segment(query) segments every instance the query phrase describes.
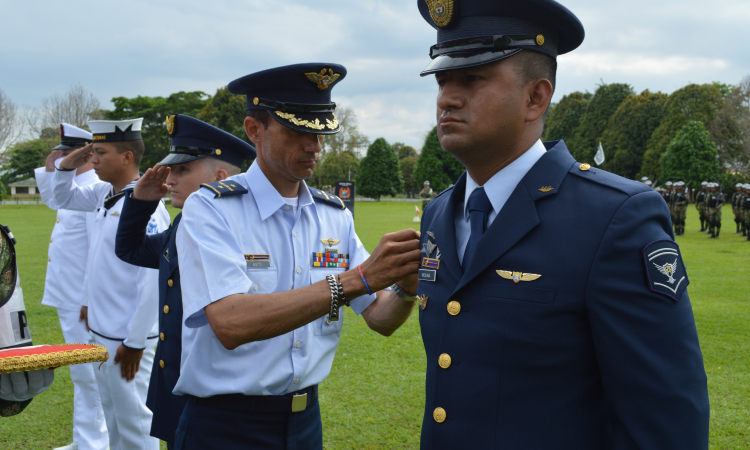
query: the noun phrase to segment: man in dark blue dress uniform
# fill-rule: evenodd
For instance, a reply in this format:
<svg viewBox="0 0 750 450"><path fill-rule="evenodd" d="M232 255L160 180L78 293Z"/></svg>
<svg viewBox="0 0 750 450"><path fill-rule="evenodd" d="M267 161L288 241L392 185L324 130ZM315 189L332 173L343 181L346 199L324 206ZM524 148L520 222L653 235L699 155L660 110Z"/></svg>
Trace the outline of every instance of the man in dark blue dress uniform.
<svg viewBox="0 0 750 450"><path fill-rule="evenodd" d="M427 207L421 224L422 266L419 275L420 324L427 358L426 401L421 440L422 449L707 449L709 409L705 371L687 289L688 277L671 229L669 210L659 194L648 187L575 161L562 141L541 143L544 118L555 88L556 56L576 49L584 40L583 26L569 10L552 0L417 0L422 17L437 30L437 44L431 48L432 62L422 74L434 74L437 82L437 129L442 148L456 157L467 169L452 188L442 192Z"/></svg>
<svg viewBox="0 0 750 450"><path fill-rule="evenodd" d="M153 412L151 435L167 442L168 449L172 450L176 430L187 398L172 393L180 374L181 343L183 314L177 251L175 237L181 218L181 213L175 218L172 226L165 232L147 235L146 230L151 216L168 189L171 190L172 206L180 209L189 195L198 190L203 183L213 183L239 173L244 160L255 158L255 149L247 143L224 131L189 116L176 114L167 117L167 127L172 146L168 156L140 178L131 194L126 196L118 229L115 249L117 256L124 261L137 266L159 269L159 340L148 392L147 405Z"/></svg>

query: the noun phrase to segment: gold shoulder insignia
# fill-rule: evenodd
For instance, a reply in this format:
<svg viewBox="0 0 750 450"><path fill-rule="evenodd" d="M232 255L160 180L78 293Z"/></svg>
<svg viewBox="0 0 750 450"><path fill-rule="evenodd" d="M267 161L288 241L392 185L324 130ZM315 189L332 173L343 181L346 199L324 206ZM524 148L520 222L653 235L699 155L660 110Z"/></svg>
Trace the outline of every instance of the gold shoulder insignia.
<svg viewBox="0 0 750 450"><path fill-rule="evenodd" d="M450 24L453 15L454 5L454 0L425 0L432 20L439 27L444 27Z"/></svg>
<svg viewBox="0 0 750 450"><path fill-rule="evenodd" d="M522 281L533 281L539 279L542 275L518 272L514 272L502 270L496 270L496 273L503 278L513 280L516 284Z"/></svg>
<svg viewBox="0 0 750 450"><path fill-rule="evenodd" d="M340 77L340 74L335 74L332 68L323 68L320 73L311 72L304 74L309 80L316 84L319 90L325 90Z"/></svg>
<svg viewBox="0 0 750 450"><path fill-rule="evenodd" d="M336 240L332 238L327 238L329 239L321 239L321 241L324 245L328 245L329 247L333 247L333 245L336 245L340 243L341 242L340 240Z"/></svg>
<svg viewBox="0 0 750 450"><path fill-rule="evenodd" d="M550 186L546 186L539 188L539 191L546 193L551 191L555 188L553 188Z"/></svg>

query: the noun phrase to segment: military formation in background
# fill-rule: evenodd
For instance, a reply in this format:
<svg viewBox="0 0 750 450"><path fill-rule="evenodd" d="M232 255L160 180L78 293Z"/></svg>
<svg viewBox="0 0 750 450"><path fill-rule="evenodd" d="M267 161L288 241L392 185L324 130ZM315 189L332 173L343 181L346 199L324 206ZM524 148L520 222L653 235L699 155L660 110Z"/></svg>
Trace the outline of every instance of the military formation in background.
<svg viewBox="0 0 750 450"><path fill-rule="evenodd" d="M703 181L700 188L695 197L695 207L698 212L701 225L700 231L709 234L711 238L718 238L721 230L722 208L726 202L719 183ZM687 206L689 202L689 196L685 189L686 182L681 181L673 182L667 181L664 186L664 191L662 195L669 208L675 236L684 235ZM735 187L736 191L732 195L730 202L736 229L734 233L746 237L745 241L750 241L750 184L737 183ZM647 177L643 177L640 182L652 187L652 183Z"/></svg>

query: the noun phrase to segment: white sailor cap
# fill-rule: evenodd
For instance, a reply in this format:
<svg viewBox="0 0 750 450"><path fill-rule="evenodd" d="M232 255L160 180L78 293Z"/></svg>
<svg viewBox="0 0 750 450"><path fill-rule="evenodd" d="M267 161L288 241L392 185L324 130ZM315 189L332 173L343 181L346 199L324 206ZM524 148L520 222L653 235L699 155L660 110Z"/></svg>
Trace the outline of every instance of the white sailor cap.
<svg viewBox="0 0 750 450"><path fill-rule="evenodd" d="M89 127L91 128L94 142L112 142L133 141L142 139L141 130L143 118L134 119L113 121L105 120L93 120L88 122Z"/></svg>
<svg viewBox="0 0 750 450"><path fill-rule="evenodd" d="M744 189L750 189L750 184L745 184L744 187Z"/></svg>
<svg viewBox="0 0 750 450"><path fill-rule="evenodd" d="M647 176L643 176L641 179L642 182L644 182L649 179L648 178Z"/></svg>
<svg viewBox="0 0 750 450"><path fill-rule="evenodd" d="M665 186L671 186L674 184L670 181L667 181L665 184Z"/></svg>
<svg viewBox="0 0 750 450"><path fill-rule="evenodd" d="M738 188L744 187L743 186L743 184L741 183L737 183L735 187Z"/></svg>
<svg viewBox="0 0 750 450"><path fill-rule="evenodd" d="M60 132L61 140L60 145L56 146L53 150L68 150L82 147L92 141L92 133L72 125L65 123L60 123Z"/></svg>
<svg viewBox="0 0 750 450"><path fill-rule="evenodd" d="M653 183L649 180L646 180L645 183L646 185L651 186L652 184Z"/></svg>
<svg viewBox="0 0 750 450"><path fill-rule="evenodd" d="M707 186L708 184L708 182L704 181L700 184L703 186Z"/></svg>

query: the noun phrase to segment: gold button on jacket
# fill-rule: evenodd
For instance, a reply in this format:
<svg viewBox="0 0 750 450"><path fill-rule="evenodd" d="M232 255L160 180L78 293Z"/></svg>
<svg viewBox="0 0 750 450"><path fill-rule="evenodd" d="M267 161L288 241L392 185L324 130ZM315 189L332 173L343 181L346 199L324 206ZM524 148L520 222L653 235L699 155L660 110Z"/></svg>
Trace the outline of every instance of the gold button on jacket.
<svg viewBox="0 0 750 450"><path fill-rule="evenodd" d="M443 423L446 419L447 415L445 410L443 408L439 407L434 410L433 415L434 420L439 423Z"/></svg>
<svg viewBox="0 0 750 450"><path fill-rule="evenodd" d="M167 283L169 287L173 287L174 283L172 279L168 279Z"/></svg>
<svg viewBox="0 0 750 450"><path fill-rule="evenodd" d="M167 305L165 305L163 309L164 313L167 314L169 313L169 306Z"/></svg>
<svg viewBox="0 0 750 450"><path fill-rule="evenodd" d="M454 316L459 314L461 310L461 306L459 302L457 301L450 301L447 306L447 310L450 314Z"/></svg>
<svg viewBox="0 0 750 450"><path fill-rule="evenodd" d="M161 361L160 359L159 364L162 369L165 368L165 363L162 359Z"/></svg>
<svg viewBox="0 0 750 450"><path fill-rule="evenodd" d="M441 368L446 369L451 365L452 361L451 357L448 354L444 353L439 356L438 362Z"/></svg>
<svg viewBox="0 0 750 450"><path fill-rule="evenodd" d="M160 333L160 340L164 341L165 340L165 336L164 333Z"/></svg>

